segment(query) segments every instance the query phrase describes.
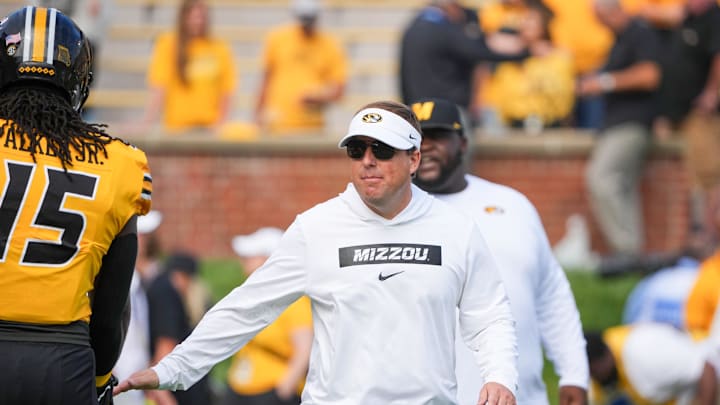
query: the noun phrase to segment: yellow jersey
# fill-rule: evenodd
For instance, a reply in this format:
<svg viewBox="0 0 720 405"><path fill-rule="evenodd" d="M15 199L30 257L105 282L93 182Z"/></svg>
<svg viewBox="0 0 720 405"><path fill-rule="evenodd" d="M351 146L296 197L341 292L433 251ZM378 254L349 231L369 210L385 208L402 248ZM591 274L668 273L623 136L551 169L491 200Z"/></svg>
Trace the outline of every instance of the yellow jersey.
<svg viewBox="0 0 720 405"><path fill-rule="evenodd" d="M72 148L72 165L65 171L60 160L46 145L44 138L35 150L34 160L29 151L28 138L9 129L0 139L3 166L0 172L0 320L36 324L67 324L77 321L89 322L91 313L90 295L104 256L114 239L132 216L146 214L150 207L152 184L144 152L117 140L106 145L107 156L91 144L80 150Z"/></svg>
<svg viewBox="0 0 720 405"><path fill-rule="evenodd" d="M521 62L504 62L499 64L487 83L482 89L482 93L485 103L495 108L504 122L521 121L530 116L537 116L545 125L557 123L570 115L574 104L575 78L571 55L563 51L557 51L541 57L532 56Z"/></svg>
<svg viewBox="0 0 720 405"><path fill-rule="evenodd" d="M287 372L287 364L293 353L292 338L292 332L301 329L312 329L311 303L308 297L302 297L297 301L289 306L277 319L258 334L234 356L228 375L228 383L235 392L242 395L255 395L272 390ZM298 394L302 391L304 382L298 386Z"/></svg>
<svg viewBox="0 0 720 405"><path fill-rule="evenodd" d="M702 339L707 337L710 331L720 298L720 250L711 257L702 262L695 282L686 303L686 325L687 329L695 338Z"/></svg>

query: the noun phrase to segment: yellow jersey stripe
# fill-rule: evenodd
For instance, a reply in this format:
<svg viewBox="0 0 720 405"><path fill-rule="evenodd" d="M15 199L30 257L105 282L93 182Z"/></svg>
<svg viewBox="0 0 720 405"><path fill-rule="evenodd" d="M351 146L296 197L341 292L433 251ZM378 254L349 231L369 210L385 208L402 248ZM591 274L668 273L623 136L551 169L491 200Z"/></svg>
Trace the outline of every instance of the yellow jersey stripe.
<svg viewBox="0 0 720 405"><path fill-rule="evenodd" d="M33 43L32 62L43 62L44 59L45 43L47 31L46 27L47 21L47 8L36 8L34 29L33 36Z"/></svg>

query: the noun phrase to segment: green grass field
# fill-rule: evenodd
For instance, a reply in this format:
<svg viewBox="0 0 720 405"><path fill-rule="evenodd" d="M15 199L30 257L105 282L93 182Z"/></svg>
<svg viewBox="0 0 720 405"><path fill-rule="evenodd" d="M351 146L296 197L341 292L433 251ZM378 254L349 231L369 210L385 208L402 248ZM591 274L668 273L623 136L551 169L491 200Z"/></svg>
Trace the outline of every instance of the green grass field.
<svg viewBox="0 0 720 405"><path fill-rule="evenodd" d="M626 297L640 278L636 276L628 276L609 279L601 279L593 274L581 272L568 272L568 277L580 312L583 325L586 330L598 330L621 323L622 310ZM214 302L219 299L243 281L242 270L238 262L231 260L209 260L202 262L201 275L211 292ZM552 405L557 404L557 379L550 364L546 362L544 375ZM216 386L224 385L224 378L229 362L225 361L213 369L212 374Z"/></svg>

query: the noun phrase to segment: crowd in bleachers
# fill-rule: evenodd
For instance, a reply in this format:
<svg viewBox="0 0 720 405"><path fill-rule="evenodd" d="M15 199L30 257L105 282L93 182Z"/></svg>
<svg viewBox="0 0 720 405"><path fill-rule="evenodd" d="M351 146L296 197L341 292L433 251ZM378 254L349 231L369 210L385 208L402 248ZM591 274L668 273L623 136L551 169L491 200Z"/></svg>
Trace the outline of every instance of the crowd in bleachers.
<svg viewBox="0 0 720 405"><path fill-rule="evenodd" d="M377 5L373 11L399 15L381 30L360 19L342 18L354 26L338 27L333 19L345 7L354 14L353 4L301 1L287 9L268 5L269 11L289 18L283 28L275 27L282 18L274 17L266 25L241 23L236 26L212 13L225 13L229 6L210 2L205 14L205 32L196 39L189 37L180 18L172 28L167 22L153 23L142 20L164 21L169 18L143 15L139 24L111 20L109 44L101 47L102 36L96 40L103 61L98 70L101 91L90 101L92 105L118 110L134 105L132 114L115 114L111 112L101 116L120 122L137 120L139 102L147 107L142 122L156 124L162 119L161 132L179 132L211 126L217 134L251 136L263 133L321 132L324 128L321 111L327 112L340 104L350 106L359 97L412 100L404 95L402 61L392 59L402 51L399 36L415 12L409 3ZM499 48L524 49L512 62L492 62L487 58L472 59L473 74L463 85L470 119L490 132L509 128L524 128L533 133L546 127L566 126L597 129L603 125L602 91L584 91L578 84L602 71L614 41L614 34L596 15L592 1L569 2L548 0L487 0L471 4L456 3L466 10L453 22L463 25L469 36L478 34L491 49L499 42ZM694 15L686 13L685 1L622 0L618 2L628 14L647 23L667 46L680 35L682 22ZM212 67L205 58L200 68L179 60L193 53L203 54L203 47L186 53L200 39L225 46L229 52ZM182 90L181 97L200 92L198 103L205 107L195 109L176 107L189 104L171 96L165 104L158 102L158 90L170 85L174 91ZM147 59L135 57L144 53L117 45L125 37L150 38L151 57ZM385 50L370 50L370 59L356 56L358 43L375 36L384 36L382 42L392 44ZM292 49L304 53L305 61L289 75L285 73L283 56L292 53ZM116 73L124 69L146 78L149 94L131 90L138 81ZM204 75L204 79L191 86L185 83L186 73L172 73L181 66L186 66L190 76ZM183 37L175 55L164 54L172 35ZM705 109L716 110L717 98L704 91L701 105ZM303 26L315 28L299 36L288 37L290 26ZM456 2L436 1L421 6L420 13ZM132 125L135 135L152 131L148 125ZM657 121L656 130L662 134L668 134L668 122ZM208 103L207 96L219 92L223 100ZM359 89L371 81L372 90ZM213 75L217 76L211 86L206 82ZM106 21L108 14L104 12L97 15ZM178 116L188 122L178 126ZM242 13L243 3L233 6ZM115 8L130 8L124 4L115 4ZM124 32L134 26L138 33ZM291 101L301 104L290 110ZM109 8L108 2L93 1ZM168 83L161 82L163 70ZM218 128L218 122L230 124ZM395 9L406 7L402 14ZM267 96L271 105L264 105Z"/></svg>

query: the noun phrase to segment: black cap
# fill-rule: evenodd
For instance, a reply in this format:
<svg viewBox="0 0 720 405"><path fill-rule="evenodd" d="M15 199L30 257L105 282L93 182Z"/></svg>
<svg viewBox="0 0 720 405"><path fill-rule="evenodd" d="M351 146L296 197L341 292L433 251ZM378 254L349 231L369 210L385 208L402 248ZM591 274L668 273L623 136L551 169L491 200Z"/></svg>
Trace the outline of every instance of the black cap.
<svg viewBox="0 0 720 405"><path fill-rule="evenodd" d="M462 121L459 107L453 103L444 99L434 98L426 98L411 104L411 108L417 117L419 121L422 130L439 129L455 130L464 135Z"/></svg>
<svg viewBox="0 0 720 405"><path fill-rule="evenodd" d="M198 263L195 257L187 253L181 252L176 252L168 257L165 263L165 268L167 272L181 271L190 275L194 275L197 274L198 268Z"/></svg>

